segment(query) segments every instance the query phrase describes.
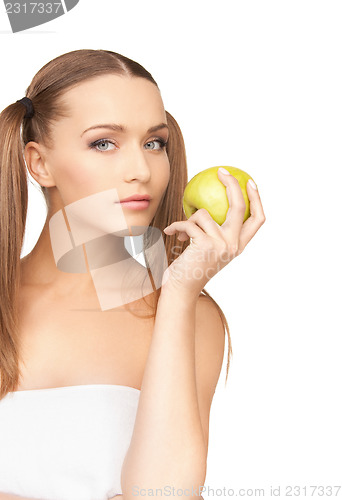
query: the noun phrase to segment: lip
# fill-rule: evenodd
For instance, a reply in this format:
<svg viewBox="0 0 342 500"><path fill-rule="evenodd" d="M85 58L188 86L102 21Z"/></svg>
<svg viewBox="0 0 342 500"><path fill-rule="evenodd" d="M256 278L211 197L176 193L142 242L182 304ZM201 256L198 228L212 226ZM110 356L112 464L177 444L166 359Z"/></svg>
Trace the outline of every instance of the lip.
<svg viewBox="0 0 342 500"><path fill-rule="evenodd" d="M150 204L150 200L143 199L145 200L141 200L121 201L120 203L123 208L127 208L135 210L141 210L146 209L148 208Z"/></svg>
<svg viewBox="0 0 342 500"><path fill-rule="evenodd" d="M136 195L132 195L129 197L125 198L121 200L120 199L120 203L124 202L135 201L149 200L148 201L152 198L147 194L134 194Z"/></svg>

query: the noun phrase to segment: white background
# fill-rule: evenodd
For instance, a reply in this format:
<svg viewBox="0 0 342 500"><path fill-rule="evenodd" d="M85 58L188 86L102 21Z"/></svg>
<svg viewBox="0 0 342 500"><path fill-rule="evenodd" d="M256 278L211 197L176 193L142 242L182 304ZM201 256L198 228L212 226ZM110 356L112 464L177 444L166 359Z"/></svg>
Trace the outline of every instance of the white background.
<svg viewBox="0 0 342 500"><path fill-rule="evenodd" d="M33 76L41 66L56 56L78 48L106 49L121 53L139 62L150 71L160 87L165 107L177 120L183 132L187 150L189 179L201 170L218 165L232 165L248 172L258 185L267 220L242 254L212 279L206 287L226 314L232 339L233 356L226 389L224 385L227 351L212 406L207 478L205 483L213 490L203 498L225 497L223 488L235 488L263 488L268 498L271 487L281 486L281 498L296 494L285 486L301 486L301 498L312 495L311 485L342 485L341 432L341 296L341 225L340 206L341 192L342 74L341 70L342 10L340 1L186 1L80 0L79 4L65 16L23 33L12 34L3 6L0 14L1 76L0 109L22 97ZM23 255L29 252L40 234L45 216L43 197L31 185L28 227Z"/></svg>

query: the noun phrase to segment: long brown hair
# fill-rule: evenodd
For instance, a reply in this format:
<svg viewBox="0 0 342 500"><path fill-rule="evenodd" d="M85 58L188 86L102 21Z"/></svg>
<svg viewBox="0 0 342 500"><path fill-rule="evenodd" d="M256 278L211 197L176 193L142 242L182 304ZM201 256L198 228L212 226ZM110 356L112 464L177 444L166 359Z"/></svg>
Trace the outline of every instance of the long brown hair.
<svg viewBox="0 0 342 500"><path fill-rule="evenodd" d="M80 83L103 74L111 74L144 78L158 86L151 74L138 63L120 54L104 50L91 50L85 49L70 52L57 57L42 67L34 77L24 95L32 100L35 112L33 118L25 118L26 110L22 103L16 102L4 109L0 115L0 320L0 400L9 392L16 391L22 375L19 368L20 352L20 342L18 322L20 277L20 258L25 230L28 202L27 171L22 150L29 141L34 141L52 148L51 123L68 114L60 99L66 91ZM177 240L177 234L166 237L162 230L168 225L177 220L186 220L182 205L182 197L188 179L185 146L180 127L170 113L166 112L167 122L170 133L166 149L170 164L170 180L161 204L150 225L159 229L163 235L169 266L173 261L171 249L177 247L181 254L186 248L190 240L182 242ZM228 337L228 356L226 376L226 383L232 353L231 342L228 324L224 312L204 288L201 293L210 298L217 308ZM154 294L153 318L156 316L157 305L161 290L157 288ZM47 205L48 201L47 188L41 186Z"/></svg>

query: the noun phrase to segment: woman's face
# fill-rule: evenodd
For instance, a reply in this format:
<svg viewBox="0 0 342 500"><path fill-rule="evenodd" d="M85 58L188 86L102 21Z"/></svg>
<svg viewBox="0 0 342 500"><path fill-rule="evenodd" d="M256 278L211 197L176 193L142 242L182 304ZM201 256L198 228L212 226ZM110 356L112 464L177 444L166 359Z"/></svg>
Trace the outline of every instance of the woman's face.
<svg viewBox="0 0 342 500"><path fill-rule="evenodd" d="M149 207L143 210L135 210L124 207L123 211L128 224L147 226L155 214L168 184L170 176L170 165L164 144L168 139L168 127L161 125L166 123L166 116L160 92L155 85L143 78L122 77L115 75L103 75L83 83L65 93L62 99L70 112L70 116L59 120L52 127L53 149L43 149L44 166L49 175L45 185L58 188L50 190L51 208L53 212L72 203L98 193L107 191L104 204L108 202L108 190L116 190L118 200L137 194L151 195ZM38 182L44 186L43 178L37 178Z"/></svg>

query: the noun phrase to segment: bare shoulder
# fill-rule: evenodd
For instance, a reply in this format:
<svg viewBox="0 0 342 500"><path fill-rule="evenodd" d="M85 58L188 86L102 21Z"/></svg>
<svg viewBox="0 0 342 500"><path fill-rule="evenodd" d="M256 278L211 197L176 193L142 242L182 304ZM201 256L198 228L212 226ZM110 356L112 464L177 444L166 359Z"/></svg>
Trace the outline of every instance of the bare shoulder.
<svg viewBox="0 0 342 500"><path fill-rule="evenodd" d="M219 310L213 300L207 296L203 295L200 295L197 301L196 308L196 346L203 351L203 355L205 355L208 362L212 361L217 364L222 357L225 345L225 330ZM208 357L211 353L212 358Z"/></svg>
<svg viewBox="0 0 342 500"><path fill-rule="evenodd" d="M224 356L225 344L225 329L218 309L212 299L207 296L203 295L198 298L196 306L195 347L195 362L197 394L202 427L206 445L208 450L210 409L218 381L221 371Z"/></svg>
<svg viewBox="0 0 342 500"><path fill-rule="evenodd" d="M214 335L219 339L224 339L225 335L225 330L218 307L213 300L209 297L205 295L199 295L196 306L196 318L198 322L201 322L202 327L196 330L199 332L205 334L206 328Z"/></svg>
<svg viewBox="0 0 342 500"><path fill-rule="evenodd" d="M225 343L225 329L218 309L212 299L203 295L198 298L196 309L196 332L195 337L197 368L198 376L200 377L210 385L211 395L214 393L221 369L224 355Z"/></svg>

